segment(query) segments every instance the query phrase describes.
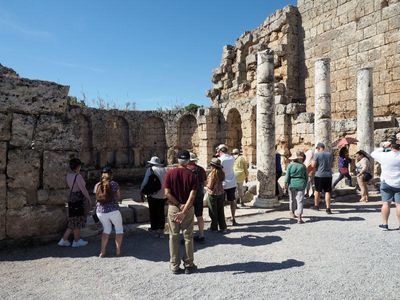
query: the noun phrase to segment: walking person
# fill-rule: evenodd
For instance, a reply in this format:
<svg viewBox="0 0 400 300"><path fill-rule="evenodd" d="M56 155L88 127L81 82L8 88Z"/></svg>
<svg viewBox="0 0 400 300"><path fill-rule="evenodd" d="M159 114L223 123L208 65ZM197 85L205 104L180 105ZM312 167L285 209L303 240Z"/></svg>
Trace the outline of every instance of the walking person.
<svg viewBox="0 0 400 300"><path fill-rule="evenodd" d="M333 189L343 178L347 178L349 183L350 184L347 185L352 186L352 179L349 172L349 164L351 163L351 159L349 157L349 153L347 148L346 147L342 147L339 152L338 166L339 176L335 181L333 184Z"/></svg>
<svg viewBox="0 0 400 300"><path fill-rule="evenodd" d="M279 180L283 173L282 167L281 154L277 152L276 151L275 158L276 175L275 178L275 194L278 198L280 197ZM277 147L274 148L277 149Z"/></svg>
<svg viewBox="0 0 400 300"><path fill-rule="evenodd" d="M169 235L170 267L174 275L182 272L180 266L181 260L179 252L179 238L180 232L182 229L185 243L185 253L183 258L186 275L194 272L197 268L194 264L193 238L194 216L194 209L193 205L198 187L198 181L196 176L192 171L187 168L190 158L190 153L184 149L178 155L178 167L168 171L165 177L164 182L165 196L166 194L168 205L168 213Z"/></svg>
<svg viewBox="0 0 400 300"><path fill-rule="evenodd" d="M101 249L99 257L105 257L110 234L112 230L113 225L115 229L115 236L116 256L121 256L121 250L123 238L123 228L122 217L120 212L118 203L121 199L120 195L120 191L118 183L112 180L112 170L108 166L102 169L101 180L95 186L94 190L96 194L96 213L103 227L103 231L101 241Z"/></svg>
<svg viewBox="0 0 400 300"><path fill-rule="evenodd" d="M153 180L158 180L159 187L150 187L154 189L146 196L149 206L150 226L150 231L154 233L156 237L162 238L164 237L165 221L165 212L166 198L164 190L161 185L163 181L166 174L166 169L160 161L159 157L153 156L148 162L148 167L141 185L141 191L144 191L144 189L149 182L149 179L152 180L152 174L157 177ZM145 197L145 193L141 192L142 201Z"/></svg>
<svg viewBox="0 0 400 300"><path fill-rule="evenodd" d="M218 158L213 158L210 163L211 171L208 176L206 186L206 190L208 194L208 201L209 213L211 220L210 231L217 231L219 226L220 232L225 232L227 227L225 222L224 205L224 198L225 192L223 188L223 183L225 176L221 162Z"/></svg>
<svg viewBox="0 0 400 300"><path fill-rule="evenodd" d="M315 171L312 165L312 162L314 158L315 149L313 144L312 147L309 149L305 151L305 156L304 165L306 166L308 178L307 185L305 191L305 196L308 197L313 197L314 195L314 190L315 186L314 177Z"/></svg>
<svg viewBox="0 0 400 300"><path fill-rule="evenodd" d="M331 202L332 176L332 169L333 157L331 153L325 150L325 145L319 141L316 146L317 151L314 156L312 163L312 167L316 170L314 179L315 181L314 205L311 209L319 210L319 206L321 194L323 192L325 193L326 213L328 214L332 214L330 206Z"/></svg>
<svg viewBox="0 0 400 300"><path fill-rule="evenodd" d="M304 159L303 157L303 153L297 150L289 159L292 161L289 165L286 171L285 182L285 188L289 190L289 201L290 217L293 218L297 217L299 224L305 223L302 218L303 212L303 203L306 185L307 185L307 171L305 165L302 163ZM296 204L297 206L297 210L295 210Z"/></svg>
<svg viewBox="0 0 400 300"><path fill-rule="evenodd" d="M228 146L222 144L217 147L217 151L216 156L220 159L225 175L225 179L223 185L227 200L230 204L231 216L232 222L232 226L236 226L240 225L236 222L235 215L237 206L236 201L236 180L233 168L235 160L233 156L228 154Z"/></svg>
<svg viewBox="0 0 400 300"><path fill-rule="evenodd" d="M249 176L248 168L248 164L245 158L241 155L239 149L233 149L232 154L235 160L234 163L234 172L236 179L236 184L238 195L238 199L241 206L241 207L245 207L244 200L244 182L248 183L248 174Z"/></svg>
<svg viewBox="0 0 400 300"><path fill-rule="evenodd" d="M399 225L398 229L400 229L400 144L396 143L393 143L390 152L384 152L380 149L373 151L371 155L381 166L382 171L380 176L381 182L380 188L382 200L381 217L382 215L382 224L378 226L384 230L388 230L388 221L390 213L390 206L392 201L395 202L396 208L396 213Z"/></svg>
<svg viewBox="0 0 400 300"><path fill-rule="evenodd" d="M199 234L194 236L194 241L198 242L203 243L205 242L204 229L203 208L204 190L205 181L207 180L206 170L205 172L204 168L198 165L197 164L198 159L195 153L190 153L190 159L189 163L187 167L197 176L198 182L198 187L194 204L194 211L198 224Z"/></svg>
<svg viewBox="0 0 400 300"><path fill-rule="evenodd" d="M70 160L69 164L71 172L67 174L66 179L67 184L70 190L68 202L68 219L67 228L62 238L58 243L58 246L65 247L71 246L69 239L71 233L73 233L74 239L72 243L72 247L80 247L85 246L89 243L80 238L81 229L85 227L86 223L86 214L91 202L89 194L87 190L85 181L80 173L82 163L77 157Z"/></svg>
<svg viewBox="0 0 400 300"><path fill-rule="evenodd" d="M370 160L368 155L365 151L361 150L356 153L356 166L357 182L360 188L361 197L359 201L362 202L368 202L368 191L367 184L372 178L371 165Z"/></svg>

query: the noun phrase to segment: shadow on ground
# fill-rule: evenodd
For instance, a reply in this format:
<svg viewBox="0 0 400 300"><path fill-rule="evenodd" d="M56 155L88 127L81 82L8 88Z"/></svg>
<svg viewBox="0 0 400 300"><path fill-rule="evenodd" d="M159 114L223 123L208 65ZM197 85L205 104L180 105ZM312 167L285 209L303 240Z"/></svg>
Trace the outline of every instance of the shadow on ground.
<svg viewBox="0 0 400 300"><path fill-rule="evenodd" d="M236 263L225 265L219 265L202 268L197 271L200 273L206 273L227 272L233 272L233 275L241 274L246 273L253 273L268 272L304 266L305 262L292 259L288 259L279 263L258 262Z"/></svg>

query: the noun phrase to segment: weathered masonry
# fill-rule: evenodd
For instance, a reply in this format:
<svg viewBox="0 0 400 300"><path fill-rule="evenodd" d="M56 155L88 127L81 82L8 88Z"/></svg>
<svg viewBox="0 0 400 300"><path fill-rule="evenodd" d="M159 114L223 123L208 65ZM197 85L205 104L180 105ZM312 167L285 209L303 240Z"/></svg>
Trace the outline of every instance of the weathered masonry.
<svg viewBox="0 0 400 300"><path fill-rule="evenodd" d="M167 163L173 163L179 149L189 149L197 153L203 166L212 158L216 144L225 143L231 148L241 148L244 155L254 167L257 163L257 112L257 54L268 49L272 50L274 67L275 142L281 153L290 149L309 147L317 138L334 140L343 135L356 135L358 124L366 124L368 135L374 132L375 145L399 131L400 107L400 0L298 0L298 7L288 6L270 16L257 28L241 35L234 44L223 47L221 65L212 71L212 87L207 93L211 101L210 107L191 111L131 111L101 110L68 105L68 87L49 82L21 78L15 71L0 65L0 240L28 238L56 233L64 228L66 219L64 204L67 194L64 178L70 157L77 156L84 161L86 174L89 180L96 180L100 166L112 165L118 178L129 179L134 174L139 174L152 155L157 155ZM357 94L357 75L360 70L368 70L368 81L359 79L360 89L373 95ZM357 119L357 114L370 117L364 123ZM270 199L271 188L261 198ZM314 114L316 102L321 114ZM263 166L263 175L270 171ZM373 102L373 108L363 106ZM371 148L370 139L364 143ZM329 71L329 79L322 76ZM328 122L332 130L326 130ZM274 136L269 132L267 140ZM268 153L274 150L268 146Z"/></svg>

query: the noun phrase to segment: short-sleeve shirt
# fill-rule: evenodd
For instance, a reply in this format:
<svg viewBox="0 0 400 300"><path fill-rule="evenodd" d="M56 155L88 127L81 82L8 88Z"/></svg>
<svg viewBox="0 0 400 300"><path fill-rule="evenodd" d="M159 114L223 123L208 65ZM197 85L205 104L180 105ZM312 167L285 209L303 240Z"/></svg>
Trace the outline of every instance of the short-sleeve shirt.
<svg viewBox="0 0 400 300"><path fill-rule="evenodd" d="M117 191L119 190L119 186L117 182L111 180L110 184L110 188L112 192L113 196L113 197L112 201L105 203L101 203L97 202L96 205L96 212L101 213L108 213L114 211L119 210L118 200L115 196ZM96 193L97 188L100 183L99 181L95 186L94 189L94 193Z"/></svg>
<svg viewBox="0 0 400 300"><path fill-rule="evenodd" d="M332 167L333 157L331 153L327 152L319 152L314 155L314 159L316 162L316 170L315 177L332 177Z"/></svg>
<svg viewBox="0 0 400 300"><path fill-rule="evenodd" d="M184 204L186 203L192 190L198 190L198 180L196 175L189 169L185 167L178 167L168 171L164 179L163 187L171 190L172 195L176 198L179 203Z"/></svg>
<svg viewBox="0 0 400 300"><path fill-rule="evenodd" d="M237 181L236 183L236 178L234 172L234 168L233 170L235 160L234 157L228 154L224 154L219 157L219 158L223 167L223 170L225 174L225 179L223 183L224 190L229 189L236 187Z"/></svg>
<svg viewBox="0 0 400 300"><path fill-rule="evenodd" d="M191 164L187 165L187 168L191 170L197 177L198 181L198 186L199 188L204 187L204 184L207 179L206 170L205 172L204 168L198 165L189 165Z"/></svg>

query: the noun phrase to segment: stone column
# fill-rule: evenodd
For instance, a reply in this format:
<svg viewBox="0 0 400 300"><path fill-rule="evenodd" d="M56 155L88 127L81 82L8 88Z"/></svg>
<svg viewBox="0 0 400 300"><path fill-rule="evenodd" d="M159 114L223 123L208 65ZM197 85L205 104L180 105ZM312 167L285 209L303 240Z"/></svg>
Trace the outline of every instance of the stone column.
<svg viewBox="0 0 400 300"><path fill-rule="evenodd" d="M327 150L331 151L332 138L331 135L331 101L330 78L330 58L323 58L315 61L315 82L314 86L315 92L315 143L321 142L325 144Z"/></svg>
<svg viewBox="0 0 400 300"><path fill-rule="evenodd" d="M366 151L367 153L371 153L374 149L374 125L373 102L373 89L372 68L364 68L357 71L357 129L358 149Z"/></svg>
<svg viewBox="0 0 400 300"><path fill-rule="evenodd" d="M275 194L275 178L276 174L275 165L275 111L274 88L274 52L268 49L258 53L257 64L257 117L256 121L257 133L257 168L258 194L254 198L254 206L266 208L279 206L279 202Z"/></svg>

